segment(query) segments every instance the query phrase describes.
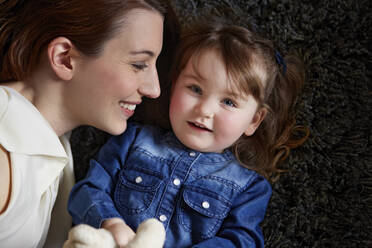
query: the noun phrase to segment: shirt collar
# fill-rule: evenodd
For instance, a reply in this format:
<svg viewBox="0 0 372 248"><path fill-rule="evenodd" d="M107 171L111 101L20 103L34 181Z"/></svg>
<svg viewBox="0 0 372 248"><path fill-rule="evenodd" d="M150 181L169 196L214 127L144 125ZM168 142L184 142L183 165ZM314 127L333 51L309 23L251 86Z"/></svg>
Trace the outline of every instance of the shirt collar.
<svg viewBox="0 0 372 248"><path fill-rule="evenodd" d="M14 89L2 86L0 89L0 142L8 151L32 155L44 155L58 157L68 160L68 158L64 148L59 138L50 125L32 103L30 102Z"/></svg>

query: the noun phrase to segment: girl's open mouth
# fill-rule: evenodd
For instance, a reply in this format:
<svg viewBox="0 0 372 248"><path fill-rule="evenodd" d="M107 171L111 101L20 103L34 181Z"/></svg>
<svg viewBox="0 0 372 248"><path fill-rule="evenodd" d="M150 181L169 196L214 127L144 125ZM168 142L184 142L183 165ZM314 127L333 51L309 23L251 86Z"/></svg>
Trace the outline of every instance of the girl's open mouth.
<svg viewBox="0 0 372 248"><path fill-rule="evenodd" d="M188 121L187 123L193 128L197 130L204 131L212 132L212 130L208 128L203 125L193 122Z"/></svg>

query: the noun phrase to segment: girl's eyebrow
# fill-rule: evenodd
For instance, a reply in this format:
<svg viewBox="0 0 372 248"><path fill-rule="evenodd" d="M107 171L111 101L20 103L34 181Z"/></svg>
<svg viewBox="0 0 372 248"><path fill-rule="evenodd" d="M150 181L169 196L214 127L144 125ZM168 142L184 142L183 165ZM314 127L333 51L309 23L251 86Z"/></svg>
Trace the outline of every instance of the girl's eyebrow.
<svg viewBox="0 0 372 248"><path fill-rule="evenodd" d="M225 94L232 98L237 99L242 99L242 100L246 99L245 93L244 95L242 92L235 90L228 88L230 89L226 89L224 93Z"/></svg>
<svg viewBox="0 0 372 248"><path fill-rule="evenodd" d="M193 79L197 81L197 80L202 79L203 81L203 78L199 75L195 75L188 73L183 75L184 77Z"/></svg>
<svg viewBox="0 0 372 248"><path fill-rule="evenodd" d="M242 95L236 92L228 90L228 91L223 92L228 96L234 99L241 99L243 98Z"/></svg>
<svg viewBox="0 0 372 248"><path fill-rule="evenodd" d="M204 81L206 80L201 74L198 69L197 66L198 65L194 62L193 64L192 62L192 72L197 75L195 76L191 75L196 79L200 79Z"/></svg>

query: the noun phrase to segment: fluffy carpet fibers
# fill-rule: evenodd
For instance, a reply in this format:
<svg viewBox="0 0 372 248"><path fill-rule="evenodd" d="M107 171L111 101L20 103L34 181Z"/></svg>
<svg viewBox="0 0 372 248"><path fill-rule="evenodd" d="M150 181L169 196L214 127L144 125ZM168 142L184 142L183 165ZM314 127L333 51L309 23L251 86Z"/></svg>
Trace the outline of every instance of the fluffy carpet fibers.
<svg viewBox="0 0 372 248"><path fill-rule="evenodd" d="M266 217L262 225L267 247L372 247L372 134L371 130L372 100L372 48L372 0L323 0L319 1L269 0L203 0L172 0L183 25L194 19L210 14L230 19L239 24L254 27L272 38L281 53L295 52L304 59L307 68L306 83L299 108L298 123L311 127L311 136L303 146L293 151L285 165L289 170L273 186L273 195L269 205ZM79 128L73 133L72 140L75 162L77 167L86 168L87 160L85 154L100 146L107 136L89 128ZM78 168L77 176L82 173Z"/></svg>

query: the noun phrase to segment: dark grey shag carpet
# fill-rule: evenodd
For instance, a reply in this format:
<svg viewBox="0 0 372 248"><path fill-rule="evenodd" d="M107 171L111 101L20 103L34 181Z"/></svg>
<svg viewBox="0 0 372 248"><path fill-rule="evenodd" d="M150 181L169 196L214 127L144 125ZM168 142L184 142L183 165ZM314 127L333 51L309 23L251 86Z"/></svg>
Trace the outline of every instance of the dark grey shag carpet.
<svg viewBox="0 0 372 248"><path fill-rule="evenodd" d="M372 0L323 0L319 1L271 0L235 0L172 0L183 24L211 13L229 19L238 24L251 26L265 33L272 39L282 53L294 51L303 58L307 67L306 84L299 109L298 122L311 128L311 136L301 148L294 150L286 164L290 171L273 184L273 196L270 202L266 218L262 225L267 247L372 247L372 134L371 130L372 116ZM87 165L87 154L96 150L109 136L91 128L78 128L73 134L72 141L78 179L82 176Z"/></svg>

